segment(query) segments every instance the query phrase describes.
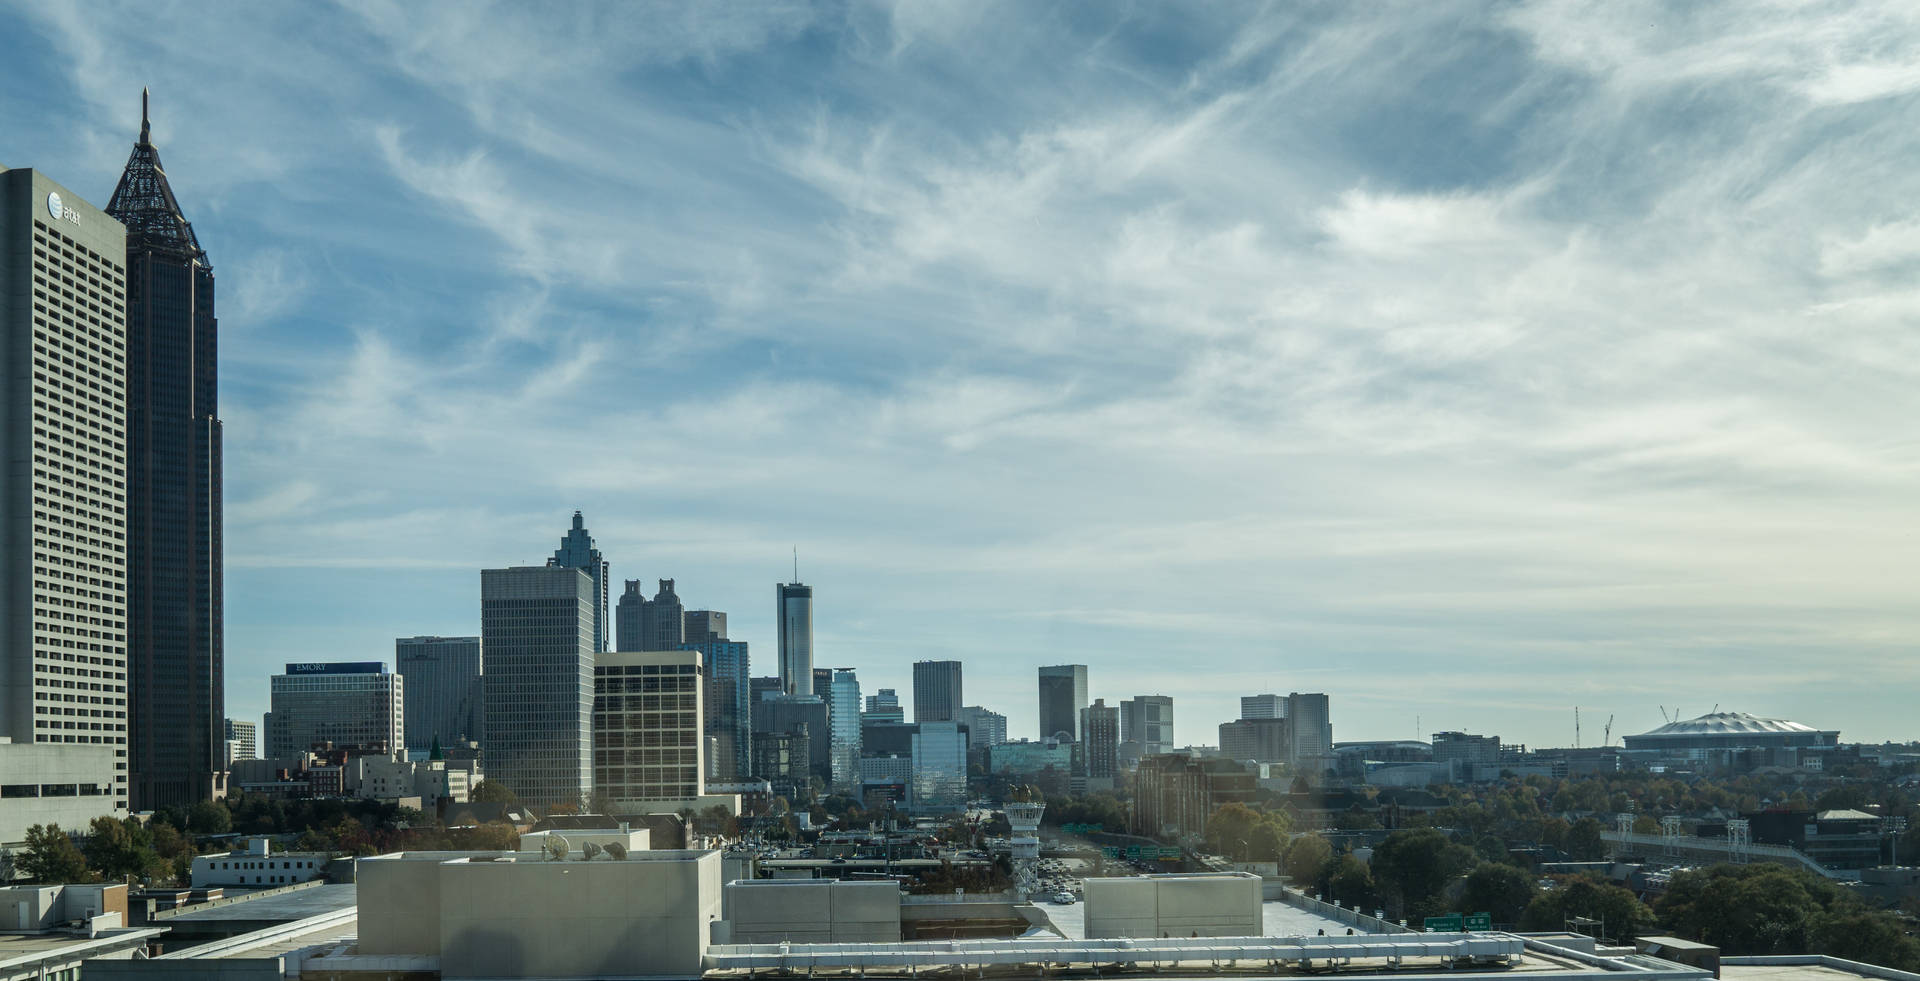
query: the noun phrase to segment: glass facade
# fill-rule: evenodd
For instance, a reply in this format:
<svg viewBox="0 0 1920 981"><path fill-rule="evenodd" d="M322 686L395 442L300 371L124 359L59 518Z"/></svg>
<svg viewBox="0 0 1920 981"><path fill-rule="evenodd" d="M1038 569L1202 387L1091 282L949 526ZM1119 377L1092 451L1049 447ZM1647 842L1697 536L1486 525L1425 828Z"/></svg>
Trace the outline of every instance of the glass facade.
<svg viewBox="0 0 1920 981"><path fill-rule="evenodd" d="M404 731L404 679L387 672L384 664L366 662L342 664L287 664L285 673L270 678L270 710L266 718L266 759L288 759L315 748L316 744L331 743L335 748L356 747L393 753L399 749Z"/></svg>
<svg viewBox="0 0 1920 981"><path fill-rule="evenodd" d="M703 724L705 734L714 741L714 755L706 761L708 779L717 782L732 782L745 779L750 772L751 738L751 681L748 643L721 639L685 644L680 648L699 652L704 675Z"/></svg>
<svg viewBox="0 0 1920 981"><path fill-rule="evenodd" d="M778 666L783 691L790 695L812 695L813 659L812 588L799 583L777 584Z"/></svg>
<svg viewBox="0 0 1920 981"><path fill-rule="evenodd" d="M609 567L585 527L582 512L574 511L570 530L562 539L559 547L548 561L548 566L580 569L588 574L593 584L591 643L594 652L610 650L612 622L609 612Z"/></svg>
<svg viewBox="0 0 1920 981"><path fill-rule="evenodd" d="M836 669L832 674L829 693L830 761L830 787L835 794L854 794L858 792L861 751L861 698L859 685L855 672L849 669Z"/></svg>
<svg viewBox="0 0 1920 981"><path fill-rule="evenodd" d="M596 795L607 798L616 814L643 813L661 806L693 801L702 794L702 752L700 654L695 651L642 653L602 653L595 660L593 710L593 775Z"/></svg>
<svg viewBox="0 0 1920 981"><path fill-rule="evenodd" d="M967 741L956 722L917 723L913 736L911 756L913 768L908 805L910 811L917 813L941 813L962 810L966 804L967 770Z"/></svg>
<svg viewBox="0 0 1920 981"><path fill-rule="evenodd" d="M1038 671L1039 723L1041 739L1062 739L1070 742L1079 739L1079 713L1087 705L1087 666L1075 664L1040 667Z"/></svg>
<svg viewBox="0 0 1920 981"><path fill-rule="evenodd" d="M481 739L484 693L481 638L420 636L395 640L397 672L405 679L406 743L407 750L429 750L437 742L444 747L463 741Z"/></svg>
<svg viewBox="0 0 1920 981"><path fill-rule="evenodd" d="M488 778L497 780L531 806L580 805L592 794L591 730L593 699L595 582L584 569L550 566L482 570L482 636L485 738L483 744Z"/></svg>

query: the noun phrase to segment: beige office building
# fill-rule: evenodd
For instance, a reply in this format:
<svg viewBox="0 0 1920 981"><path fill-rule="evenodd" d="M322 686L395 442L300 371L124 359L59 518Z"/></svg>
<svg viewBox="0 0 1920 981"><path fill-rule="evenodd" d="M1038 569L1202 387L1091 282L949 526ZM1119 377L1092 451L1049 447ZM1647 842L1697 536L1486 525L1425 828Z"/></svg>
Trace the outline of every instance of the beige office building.
<svg viewBox="0 0 1920 981"><path fill-rule="evenodd" d="M100 815L125 815L128 800L125 458L125 228L37 170L0 168L0 434L8 467L0 481L0 786L0 847L22 841L26 826L51 820L73 829Z"/></svg>

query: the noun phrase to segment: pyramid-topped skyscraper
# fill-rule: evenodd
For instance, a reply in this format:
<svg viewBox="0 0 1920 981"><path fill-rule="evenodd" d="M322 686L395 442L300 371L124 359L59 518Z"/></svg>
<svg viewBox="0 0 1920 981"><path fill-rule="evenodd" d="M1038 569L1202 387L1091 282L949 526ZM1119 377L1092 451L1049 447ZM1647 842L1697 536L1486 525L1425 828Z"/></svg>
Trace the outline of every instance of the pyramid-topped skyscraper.
<svg viewBox="0 0 1920 981"><path fill-rule="evenodd" d="M222 432L217 400L217 327L213 273L207 255L178 205L152 140L144 90L141 132L105 212L126 226L127 366L126 402L129 702L129 747L133 809L142 810L185 804L225 794L227 764L224 742Z"/></svg>

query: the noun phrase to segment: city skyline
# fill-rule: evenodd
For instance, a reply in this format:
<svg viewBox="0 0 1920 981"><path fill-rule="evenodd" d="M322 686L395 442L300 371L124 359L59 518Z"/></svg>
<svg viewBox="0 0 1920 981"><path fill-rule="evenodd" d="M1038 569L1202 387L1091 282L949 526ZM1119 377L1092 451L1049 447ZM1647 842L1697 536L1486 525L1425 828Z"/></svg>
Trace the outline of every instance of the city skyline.
<svg viewBox="0 0 1920 981"><path fill-rule="evenodd" d="M905 691L914 659L971 663L968 699L1033 732L1032 670L1047 663L1088 663L1092 698L1161 691L1179 702L1177 744L1204 743L1243 693L1326 691L1348 738L1420 737L1459 728L1537 745L1573 743L1573 708L1642 733L1685 691L1684 717L1719 706L1844 729L1852 740L1909 737L1903 693L1920 618L1904 591L1920 561L1889 529L1912 524L1919 461L1896 437L1913 413L1905 280L1917 220L1885 204L1908 199L1913 78L1875 70L1870 43L1803 44L1811 23L1750 28L1726 11L1684 21L1597 9L1550 17L1531 5L1428 45L1444 6L1401 17L1223 7L1177 20L1095 11L1035 22L866 9L709 22L697 11L648 35L616 16L541 25L462 12L266 10L191 24L145 23L54 5L0 10L0 26L29 41L0 73L6 165L38 168L95 203L110 194L145 84L155 87L155 140L220 272L227 497L227 716L257 720L280 662L383 657L397 636L477 634L472 571L537 561L570 511L584 510L615 578L675 579L770 664L777 645L765 594L797 540L818 596L814 660ZM1891 9L1832 20L1842 40L1920 33ZM639 376L645 401L592 406L579 392L624 390ZM338 38L294 57L280 37Z"/></svg>

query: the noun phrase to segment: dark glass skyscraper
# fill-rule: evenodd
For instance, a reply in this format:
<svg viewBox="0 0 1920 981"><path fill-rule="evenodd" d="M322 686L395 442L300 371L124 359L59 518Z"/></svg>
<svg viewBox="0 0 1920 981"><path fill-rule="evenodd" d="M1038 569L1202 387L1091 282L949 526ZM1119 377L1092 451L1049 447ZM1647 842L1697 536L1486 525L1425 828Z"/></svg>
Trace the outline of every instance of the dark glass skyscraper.
<svg viewBox="0 0 1920 981"><path fill-rule="evenodd" d="M185 804L224 793L226 776L223 647L222 430L217 401L217 331L214 278L207 256L177 204L151 138L144 93L141 133L105 212L126 226L127 383L126 388L126 488L131 805L136 811Z"/></svg>

